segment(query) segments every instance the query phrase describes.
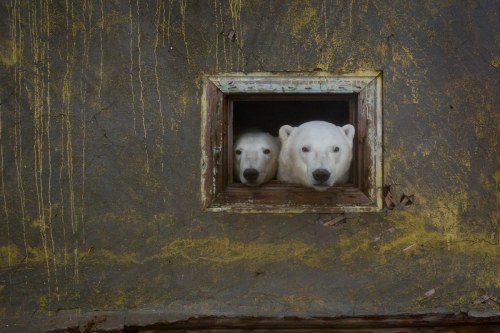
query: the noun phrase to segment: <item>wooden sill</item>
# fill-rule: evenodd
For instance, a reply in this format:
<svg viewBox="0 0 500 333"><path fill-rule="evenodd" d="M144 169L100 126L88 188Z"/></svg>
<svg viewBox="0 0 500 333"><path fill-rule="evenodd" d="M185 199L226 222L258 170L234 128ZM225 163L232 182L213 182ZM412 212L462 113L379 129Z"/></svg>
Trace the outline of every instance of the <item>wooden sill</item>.
<svg viewBox="0 0 500 333"><path fill-rule="evenodd" d="M321 192L303 186L286 184L276 181L271 182L260 186L248 186L237 183L232 184L223 189L208 208L208 210L238 212L258 212L277 213L298 212L325 213L353 211L369 211L376 207L367 195L353 185L347 185L332 187L325 191Z"/></svg>

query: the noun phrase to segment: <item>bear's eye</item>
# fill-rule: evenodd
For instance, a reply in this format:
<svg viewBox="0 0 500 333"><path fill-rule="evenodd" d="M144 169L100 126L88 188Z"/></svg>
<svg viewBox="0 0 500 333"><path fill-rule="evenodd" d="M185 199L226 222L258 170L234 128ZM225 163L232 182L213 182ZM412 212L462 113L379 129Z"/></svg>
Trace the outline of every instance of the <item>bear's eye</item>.
<svg viewBox="0 0 500 333"><path fill-rule="evenodd" d="M309 152L310 150L308 147L304 146L303 148L302 146L302 151L305 152Z"/></svg>
<svg viewBox="0 0 500 333"><path fill-rule="evenodd" d="M270 150L270 149L266 149L262 152L267 155L268 153L269 155L271 151Z"/></svg>
<svg viewBox="0 0 500 333"><path fill-rule="evenodd" d="M334 147L333 150L333 152L336 152L334 153L339 152L340 148L338 147Z"/></svg>
<svg viewBox="0 0 500 333"><path fill-rule="evenodd" d="M241 149L238 149L235 151L236 155L241 155L242 152Z"/></svg>

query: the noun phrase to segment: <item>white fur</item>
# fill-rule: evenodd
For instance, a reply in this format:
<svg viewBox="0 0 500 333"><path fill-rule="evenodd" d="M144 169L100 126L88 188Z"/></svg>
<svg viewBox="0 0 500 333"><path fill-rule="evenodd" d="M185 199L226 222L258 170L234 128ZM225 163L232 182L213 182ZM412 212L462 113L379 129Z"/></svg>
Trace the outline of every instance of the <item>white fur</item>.
<svg viewBox="0 0 500 333"><path fill-rule="evenodd" d="M236 138L233 147L234 172L235 178L244 184L252 186L259 185L275 178L278 166L278 158L280 150L280 143L278 139L267 133L251 131L243 134ZM254 181L245 179L244 172L249 169L254 169L258 171L258 176ZM240 154L236 154L239 150ZM267 150L269 151L266 155Z"/></svg>
<svg viewBox="0 0 500 333"><path fill-rule="evenodd" d="M280 128L279 134L282 146L279 158L278 180L289 183L300 184L308 187L312 187L319 191L323 191L335 184L345 183L348 179L349 175L349 170L353 155L352 151L355 128L351 125L347 125L340 127L330 123L322 121L311 121L294 128L286 124ZM326 181L319 182L313 175L314 171L320 169L327 170L330 175ZM338 147L338 152L335 152L335 147Z"/></svg>

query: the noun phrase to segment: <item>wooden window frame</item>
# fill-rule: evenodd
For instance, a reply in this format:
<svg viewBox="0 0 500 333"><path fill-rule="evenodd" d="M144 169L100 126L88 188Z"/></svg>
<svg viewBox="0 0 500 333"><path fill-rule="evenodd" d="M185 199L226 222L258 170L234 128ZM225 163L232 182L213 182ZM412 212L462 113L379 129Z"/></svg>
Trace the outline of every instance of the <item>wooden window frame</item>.
<svg viewBox="0 0 500 333"><path fill-rule="evenodd" d="M379 211L383 207L382 192L382 72L364 72L340 75L321 72L312 73L235 73L205 76L201 107L201 145L202 149L201 192L203 210L216 212L255 213L320 213L365 212ZM353 164L357 166L353 176L354 184L335 186L323 192L297 185L286 184L275 181L256 187L251 187L232 182L232 101L236 99L253 99L266 100L266 98L281 99L298 95L311 98L348 98L356 130L354 156Z"/></svg>

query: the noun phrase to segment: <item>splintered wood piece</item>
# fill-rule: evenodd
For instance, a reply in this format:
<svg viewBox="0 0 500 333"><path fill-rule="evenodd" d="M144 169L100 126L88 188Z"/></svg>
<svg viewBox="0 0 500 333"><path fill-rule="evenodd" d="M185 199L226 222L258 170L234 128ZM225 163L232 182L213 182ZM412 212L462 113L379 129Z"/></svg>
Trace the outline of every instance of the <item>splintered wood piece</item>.
<svg viewBox="0 0 500 333"><path fill-rule="evenodd" d="M386 194L385 198L384 198L387 209L391 210L395 208L397 206L398 202L394 199L390 190L386 193Z"/></svg>
<svg viewBox="0 0 500 333"><path fill-rule="evenodd" d="M490 301L490 296L487 294L485 294L473 301L473 304L479 304L487 302L489 299Z"/></svg>
<svg viewBox="0 0 500 333"><path fill-rule="evenodd" d="M333 227L335 226L346 219L345 214L338 214L336 215L331 215L333 216L329 219L321 222L323 226L329 227Z"/></svg>
<svg viewBox="0 0 500 333"><path fill-rule="evenodd" d="M404 253L405 252L412 249L413 248L418 244L414 243L403 249Z"/></svg>
<svg viewBox="0 0 500 333"><path fill-rule="evenodd" d="M412 195L409 196L403 193L400 199L400 205L404 207L407 207L413 204L414 200L414 196Z"/></svg>
<svg viewBox="0 0 500 333"><path fill-rule="evenodd" d="M435 288L433 288L429 290L424 293L425 296L428 297L429 297L435 294L436 291Z"/></svg>

